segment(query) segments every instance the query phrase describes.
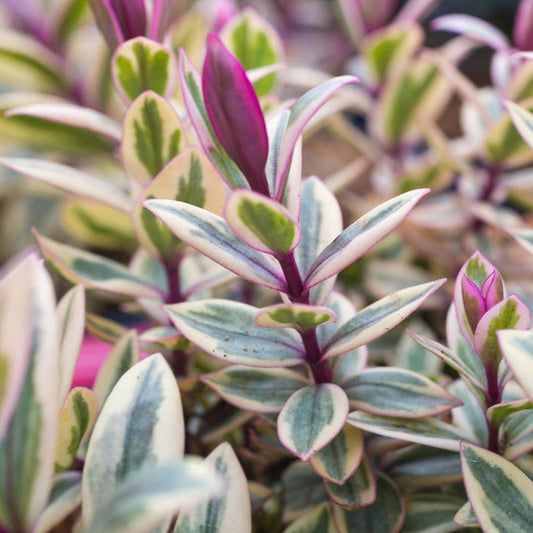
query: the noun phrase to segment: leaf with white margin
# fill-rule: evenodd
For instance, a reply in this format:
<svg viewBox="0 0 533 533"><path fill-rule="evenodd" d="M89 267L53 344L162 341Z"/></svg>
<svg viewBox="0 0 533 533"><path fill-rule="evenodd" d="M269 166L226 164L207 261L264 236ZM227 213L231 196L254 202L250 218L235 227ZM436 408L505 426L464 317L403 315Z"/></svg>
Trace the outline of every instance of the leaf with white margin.
<svg viewBox="0 0 533 533"><path fill-rule="evenodd" d="M372 470L370 463L364 455L356 471L342 484L331 483L330 481L325 481L325 487L331 499L338 505L346 509L357 509L372 504L376 498L376 478Z"/></svg>
<svg viewBox="0 0 533 533"><path fill-rule="evenodd" d="M343 222L341 210L338 202L333 194L322 181L316 177L310 177L303 182L301 190L301 206L299 222L301 233L300 241L294 252L295 259L302 276L306 276L309 272L312 265L319 255L334 238L343 231ZM337 276L333 275L327 281L314 287L310 292L310 303L317 305L323 305L335 282Z"/></svg>
<svg viewBox="0 0 533 533"><path fill-rule="evenodd" d="M111 73L113 82L118 94L127 105L146 90L151 90L163 97L170 98L176 89L178 81L178 67L176 58L171 51L159 43L144 37L138 37L129 40L120 45L116 50L111 61Z"/></svg>
<svg viewBox="0 0 533 533"><path fill-rule="evenodd" d="M95 424L86 456L82 485L83 502L82 509L83 522L87 525L105 516L104 510L113 510L110 500L117 498L115 491L120 493L122 484L128 485L128 478L144 468L149 472L161 474L162 462L182 457L185 431L180 393L173 373L161 354L153 354L130 369L119 380L108 397Z"/></svg>
<svg viewBox="0 0 533 533"><path fill-rule="evenodd" d="M401 529L405 519L405 508L402 496L393 482L381 472L377 471L376 474L377 481L376 494L376 498L373 503L361 509L351 511L338 506L334 507L334 516L336 525L339 533L352 533L362 531L377 533L398 533Z"/></svg>
<svg viewBox="0 0 533 533"><path fill-rule="evenodd" d="M495 427L499 427L506 419L515 414L527 410L533 410L533 404L531 400L527 399L521 399L517 400L504 402L491 406L487 411L488 418Z"/></svg>
<svg viewBox="0 0 533 533"><path fill-rule="evenodd" d="M300 229L289 213L281 204L260 194L250 191L239 190L232 193L225 207L225 217L233 232L250 246L262 252L268 253L278 257L288 253L296 247L300 239Z"/></svg>
<svg viewBox="0 0 533 533"><path fill-rule="evenodd" d="M179 61L180 84L186 109L203 149L232 189L239 188L249 189L249 185L244 176L237 166L224 151L215 135L207 114L202 94L202 85L201 78L183 50L180 48Z"/></svg>
<svg viewBox="0 0 533 533"><path fill-rule="evenodd" d="M479 365L476 365L475 370L468 367L469 360L461 359L456 353L445 346L432 339L415 333L412 331L408 331L409 335L424 348L442 360L469 381L475 386L482 390L486 390L486 380L483 382L479 380L478 375L482 375L480 371L482 364L478 357Z"/></svg>
<svg viewBox="0 0 533 533"><path fill-rule="evenodd" d="M0 165L22 174L32 179L36 180L73 195L106 204L121 211L130 213L131 201L127 194L117 187L109 183L89 175L76 169L56 162L26 158L19 158L5 157L0 159Z"/></svg>
<svg viewBox="0 0 533 533"><path fill-rule="evenodd" d="M284 275L278 263L271 257L251 248L236 237L224 219L203 209L181 202L176 202L172 200L146 200L143 204L163 222L177 237L214 261L247 280L278 290L286 291Z"/></svg>
<svg viewBox="0 0 533 533"><path fill-rule="evenodd" d="M36 257L31 257L24 260L5 275L0 282L0 440L3 435L12 416L23 387L26 373L31 355L31 343L32 331L35 327L33 317L32 284L27 281L31 280L36 268Z"/></svg>
<svg viewBox="0 0 533 533"><path fill-rule="evenodd" d="M530 325L530 312L527 306L515 295L511 295L487 311L481 318L474 333L474 344L477 352L483 360L485 364L494 368L501 362L502 354L498 342L497 331L505 329L526 330Z"/></svg>
<svg viewBox="0 0 533 533"><path fill-rule="evenodd" d="M38 521L33 529L33 533L47 533L63 521L69 515L74 512L81 502L81 484L82 472L70 471L56 474L53 479L53 484L49 501L46 507L40 516Z"/></svg>
<svg viewBox="0 0 533 533"><path fill-rule="evenodd" d="M24 324L13 324L9 336L23 335L31 341L24 381L17 398L17 403L0 443L0 522L9 530L31 531L47 503L52 485L59 404L57 395L59 383L57 330L55 297L51 280L41 261L36 254L31 254L17 268L15 273L25 273L24 281L14 286L21 298L29 299L22 305L23 315L14 312L14 317L27 318ZM1 292L5 294L4 283L15 280L12 272L3 279ZM14 343L1 346L4 349L16 347Z"/></svg>
<svg viewBox="0 0 533 533"><path fill-rule="evenodd" d="M288 527L283 533L338 533L333 520L330 507L328 504L322 504L299 518Z"/></svg>
<svg viewBox="0 0 533 533"><path fill-rule="evenodd" d="M533 482L520 470L510 462L498 455L485 449L465 443L462 444L461 455L463 470L463 477L469 500L478 521L484 533L513 533L530 530L533 513Z"/></svg>
<svg viewBox="0 0 533 533"><path fill-rule="evenodd" d="M389 295L366 307L360 311L351 319L340 327L327 342L324 347L324 357L329 358L349 351L367 343L382 335L397 325L418 308L435 291L446 281L443 279L410 287Z"/></svg>
<svg viewBox="0 0 533 533"><path fill-rule="evenodd" d="M145 466L119 482L110 493L85 531L89 533L144 533L148 531L162 531L158 526L163 526L163 531L167 530L166 523L171 516L180 510L221 495L224 487L223 483L214 468L196 458L186 458L179 460L167 460L151 466Z"/></svg>
<svg viewBox="0 0 533 533"><path fill-rule="evenodd" d="M299 98L292 107L285 132L283 138L278 158L277 166L275 199L279 201L285 189L285 182L288 175L288 170L296 144L306 125L327 100L337 91L346 84L358 82L358 78L351 76L340 76L331 79L311 89Z"/></svg>
<svg viewBox="0 0 533 533"><path fill-rule="evenodd" d="M58 339L60 352L59 357L60 378L59 393L59 399L61 403L66 397L71 387L72 381L82 342L85 328L85 293L83 285L77 285L67 292L60 301L57 307Z"/></svg>
<svg viewBox="0 0 533 533"><path fill-rule="evenodd" d="M309 288L314 286L339 272L363 255L397 227L409 213L420 199L429 192L429 189L421 189L408 192L382 203L358 219L343 231L323 250L310 267L307 275L304 281L304 285Z"/></svg>
<svg viewBox="0 0 533 533"><path fill-rule="evenodd" d="M190 343L179 331L172 327L161 326L157 326L144 331L143 331L139 338L140 343L144 351L151 351L146 347L154 345L167 348L173 350L181 350L190 347Z"/></svg>
<svg viewBox="0 0 533 533"><path fill-rule="evenodd" d="M533 331L499 331L497 335L502 352L505 359L513 372L515 378L525 391L528 398L533 401Z"/></svg>
<svg viewBox="0 0 533 533"><path fill-rule="evenodd" d="M345 424L349 409L348 400L343 390L336 385L329 383L323 383L305 387L293 394L285 404L278 417L277 425L279 439L285 447L306 462L311 456L332 441Z"/></svg>
<svg viewBox="0 0 533 533"><path fill-rule="evenodd" d="M215 448L203 462L214 467L224 482L224 493L222 497L181 512L173 533L251 533L252 529L250 496L246 477L235 453L230 445L224 442Z"/></svg>
<svg viewBox="0 0 533 533"><path fill-rule="evenodd" d="M506 101L505 105L515 126L522 137L529 147L533 149L533 113L511 101Z"/></svg>
<svg viewBox="0 0 533 533"><path fill-rule="evenodd" d="M513 461L527 453L533 449L533 411L529 410L525 410L505 419L499 431L499 439L498 444L500 449L504 450L503 455L506 459Z"/></svg>
<svg viewBox="0 0 533 533"><path fill-rule="evenodd" d="M310 458L309 462L317 474L327 481L341 485L353 474L358 467L363 457L364 447L364 442L362 432L357 428L346 424L336 437L329 443Z"/></svg>
<svg viewBox="0 0 533 533"><path fill-rule="evenodd" d="M404 418L419 418L441 414L461 405L460 401L442 387L421 374L404 369L391 367L366 368L349 379L343 381L342 386L350 401L350 406L368 413Z"/></svg>
<svg viewBox="0 0 533 533"><path fill-rule="evenodd" d="M276 368L266 369L235 365L201 376L200 380L218 393L227 402L246 411L270 413L276 413L280 411L287 400L298 390L310 384L309 380L304 377L299 373L285 368Z"/></svg>
<svg viewBox="0 0 533 533"><path fill-rule="evenodd" d="M121 131L120 124L106 115L88 107L79 106L74 104L58 102L59 103L39 103L23 106L11 108L5 114L6 117L28 117L38 119L42 121L59 124L67 128L73 128L73 131L80 130L85 130L112 142L113 145L118 145L121 137Z"/></svg>
<svg viewBox="0 0 533 533"><path fill-rule="evenodd" d="M116 384L123 375L132 367L139 362L140 356L138 339L135 330L126 330L118 339L106 358L99 370L94 383L93 389L98 399L99 405L99 410L101 410L106 400Z"/></svg>
<svg viewBox="0 0 533 533"><path fill-rule="evenodd" d="M433 494L429 493L415 494L407 495L406 502L406 519L402 529L402 533L452 533L458 529L454 521L458 508L463 501L454 496L446 496L441 493Z"/></svg>
<svg viewBox="0 0 533 533"><path fill-rule="evenodd" d="M226 186L215 169L205 155L195 147L188 147L167 164L142 192L137 198L131 214L132 225L140 243L151 255L172 261L184 246L156 216L144 207L142 202L149 199L167 199L181 201L207 210L216 214L222 214L226 198Z"/></svg>
<svg viewBox="0 0 533 533"><path fill-rule="evenodd" d="M255 323L260 327L281 328L291 327L301 332L312 330L322 324L337 321L337 317L333 311L326 307L307 305L309 304L289 303L269 306L261 309L255 319Z"/></svg>
<svg viewBox="0 0 533 533"><path fill-rule="evenodd" d="M426 445L453 451L459 451L460 441L465 440L465 436L452 425L433 418L412 419L389 417L367 413L359 411L355 411L349 414L347 421L350 424L367 431L388 437Z"/></svg>
<svg viewBox="0 0 533 533"><path fill-rule="evenodd" d="M269 367L294 366L304 361L304 354L302 342L297 334L287 329L268 329L257 326L254 321L258 308L239 302L220 299L210 299L206 300L193 301L164 306L165 310L179 331L193 343L206 352L227 362L255 367Z"/></svg>
<svg viewBox="0 0 533 533"><path fill-rule="evenodd" d="M527 229L521 229L512 231L513 236L522 247L530 253L533 254L533 229L525 228Z"/></svg>
<svg viewBox="0 0 533 533"><path fill-rule="evenodd" d="M124 165L129 175L142 185L146 185L177 155L181 152L185 145L184 131L179 117L173 106L166 100L152 91L145 91L129 107L123 122L123 134L121 146L121 152Z"/></svg>
<svg viewBox="0 0 533 533"><path fill-rule="evenodd" d="M84 387L74 387L67 397L59 415L58 428L58 433L56 443L55 470L59 472L67 469L72 465L79 447L84 439L90 432L95 421L98 409L98 400L93 391Z"/></svg>
<svg viewBox="0 0 533 533"><path fill-rule="evenodd" d="M469 501L467 501L457 512L454 517L454 523L460 526L465 527L478 527L479 525L475 514Z"/></svg>
<svg viewBox="0 0 533 533"><path fill-rule="evenodd" d="M45 258L69 281L75 284L80 283L89 288L117 294L132 298L144 297L153 299L161 296L161 291L156 287L151 285L148 281L133 274L123 265L112 260L54 241L39 234L34 229L34 234Z"/></svg>

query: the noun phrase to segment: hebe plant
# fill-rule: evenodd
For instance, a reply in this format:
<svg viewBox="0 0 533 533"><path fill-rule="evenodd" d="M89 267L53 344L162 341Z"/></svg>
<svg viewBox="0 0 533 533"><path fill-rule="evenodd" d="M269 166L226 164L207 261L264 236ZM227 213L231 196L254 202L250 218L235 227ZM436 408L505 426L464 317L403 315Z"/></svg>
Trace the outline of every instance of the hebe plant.
<svg viewBox="0 0 533 533"><path fill-rule="evenodd" d="M184 13L177 2L150 2L91 1L91 8L112 53L109 64L113 87L126 108L119 126L117 102L107 108L111 116L76 103L50 102L15 110L13 119L31 118L24 126L103 137L123 165L125 179L108 179L53 160L4 156L1 165L92 203L83 219L93 245L101 238L114 255L137 248L128 264L53 240L34 230L41 252L51 269L75 285L56 303L51 278L35 252L28 252L7 267L0 281L0 525L10 533L58 531L211 533L269 531L328 533L453 531L480 527L485 532L526 531L533 516L530 452L533 448L531 417L533 394L528 374L533 350L528 306L517 295L508 295L502 275L480 252L475 253L457 274L453 302L446 320L447 346L413 332L413 339L456 371L430 377L405 368L370 365L366 345L391 330L428 300L445 280L431 281L399 290L357 311L335 282L339 273L369 251L400 224L429 190L409 187L345 226L338 201L319 177L302 178L302 132L356 77L330 78L293 101L279 104L274 96L283 57L281 41L271 26L250 9L236 15L207 37L201 74L183 50L162 45L173 21ZM85 329L115 344L91 388L70 387ZM142 317L145 325L141 333L85 309L87 289ZM528 141L528 114L516 105L513 116ZM366 13L365 32L387 20L374 20L368 4L353 2ZM422 10L422 2L410 2L410 10ZM406 122L394 142L401 146ZM183 457L185 451L206 458Z"/></svg>

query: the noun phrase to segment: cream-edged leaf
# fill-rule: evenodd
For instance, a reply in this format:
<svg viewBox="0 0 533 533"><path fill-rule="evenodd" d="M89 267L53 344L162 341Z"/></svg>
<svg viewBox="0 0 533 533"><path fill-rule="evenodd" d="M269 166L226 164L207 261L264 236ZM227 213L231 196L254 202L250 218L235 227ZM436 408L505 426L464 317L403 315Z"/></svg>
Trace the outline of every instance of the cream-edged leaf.
<svg viewBox="0 0 533 533"><path fill-rule="evenodd" d="M254 322L258 309L250 305L227 300L212 299L206 300L194 301L165 306L165 310L176 327L192 342L208 353L220 358L226 362L258 367L266 367L293 366L302 362L304 358L303 345L295 333L285 329L260 328Z"/></svg>
<svg viewBox="0 0 533 533"><path fill-rule="evenodd" d="M290 327L302 332L308 331L326 323L332 322L336 322L337 317L333 311L326 307L295 303L279 304L261 309L255 319L255 323L260 327L279 328L283 328Z"/></svg>
<svg viewBox="0 0 533 533"><path fill-rule="evenodd" d="M337 533L330 508L327 504L322 504L311 511L303 515L289 526L283 533Z"/></svg>
<svg viewBox="0 0 533 533"><path fill-rule="evenodd" d="M278 435L280 440L286 448L305 461L335 438L344 425L348 412L348 400L341 388L333 384L324 383L305 387L293 394L285 404L278 417Z"/></svg>

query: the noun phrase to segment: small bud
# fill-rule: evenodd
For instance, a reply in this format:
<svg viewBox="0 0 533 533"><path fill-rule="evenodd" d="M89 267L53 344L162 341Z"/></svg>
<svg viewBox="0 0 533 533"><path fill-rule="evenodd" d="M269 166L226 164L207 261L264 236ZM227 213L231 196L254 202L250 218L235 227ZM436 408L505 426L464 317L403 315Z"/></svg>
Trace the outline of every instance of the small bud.
<svg viewBox="0 0 533 533"><path fill-rule="evenodd" d="M515 18L513 30L513 40L516 47L523 51L529 51L533 50L533 0L522 0L519 5Z"/></svg>

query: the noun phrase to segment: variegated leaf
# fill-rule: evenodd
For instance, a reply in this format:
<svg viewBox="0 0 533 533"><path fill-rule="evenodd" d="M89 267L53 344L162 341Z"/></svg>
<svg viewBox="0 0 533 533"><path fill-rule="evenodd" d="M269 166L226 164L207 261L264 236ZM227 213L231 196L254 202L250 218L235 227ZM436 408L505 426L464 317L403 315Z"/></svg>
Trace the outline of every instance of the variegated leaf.
<svg viewBox="0 0 533 533"><path fill-rule="evenodd" d="M406 502L406 519L402 529L402 533L451 533L458 530L458 526L453 521L459 507L461 506L462 500L452 496L446 496L442 494L422 494L413 494L408 496Z"/></svg>
<svg viewBox="0 0 533 533"><path fill-rule="evenodd" d="M358 312L354 317L340 327L330 338L324 346L324 357L329 358L349 351L367 343L382 335L397 325L414 311L435 291L443 284L445 280L433 281L404 289L383 298Z"/></svg>
<svg viewBox="0 0 533 533"><path fill-rule="evenodd" d="M233 232L250 246L260 251L280 257L288 253L296 247L300 239L300 228L287 211L282 205L260 194L249 191L235 191L231 195L225 208L225 217Z"/></svg>
<svg viewBox="0 0 533 533"><path fill-rule="evenodd" d="M281 269L274 259L251 248L236 237L223 218L200 208L187 204L170 200L149 200L144 202L145 206L161 220L176 236L211 259L240 276L253 282L278 290L285 290L285 280Z"/></svg>
<svg viewBox="0 0 533 533"><path fill-rule="evenodd" d="M346 424L336 437L329 443L310 458L309 462L315 471L324 479L337 484L342 485L355 471L358 468L363 456L364 446L363 435L359 429Z"/></svg>
<svg viewBox="0 0 533 533"><path fill-rule="evenodd" d="M85 245L85 248L91 248L123 252L136 249L139 243L133 231L129 214L98 201L70 197L63 201L61 208L61 219L62 227L77 241ZM128 206L132 206L128 199Z"/></svg>
<svg viewBox="0 0 533 533"><path fill-rule="evenodd" d="M35 231L35 235L45 258L69 281L76 284L81 283L88 288L92 288L133 298L139 297L158 298L161 294L160 290L152 285L146 280L132 274L125 266L112 260L56 242L39 234Z"/></svg>
<svg viewBox="0 0 533 533"><path fill-rule="evenodd" d="M479 391L470 387L466 381L462 380L457 380L450 385L449 390L453 394L461 401L463 405L454 409L451 414L453 424L462 431L464 435L468 437L470 441L475 442L483 446L488 446L488 432L485 408L482 404Z"/></svg>
<svg viewBox="0 0 533 533"><path fill-rule="evenodd" d="M289 330L260 328L254 322L258 309L247 304L226 300L211 299L211 300L194 301L165 306L165 310L176 327L192 342L208 353L220 358L226 362L258 367L266 367L292 366L304 362L303 346L298 336Z"/></svg>
<svg viewBox="0 0 533 533"><path fill-rule="evenodd" d="M376 498L376 478L369 461L364 455L355 472L342 484L333 483L329 481L325 481L325 487L330 497L334 503L346 509L359 509L373 503Z"/></svg>
<svg viewBox="0 0 533 533"><path fill-rule="evenodd" d="M439 486L459 482L462 478L460 459L459 453L419 444L414 444L390 453L387 460L387 471L397 485L403 489L408 490Z"/></svg>
<svg viewBox="0 0 533 533"><path fill-rule="evenodd" d="M124 334L127 330L127 328L116 322L108 318L102 317L87 311L85 319L85 326L88 333L101 340L112 344L118 340L120 336Z"/></svg>
<svg viewBox="0 0 533 533"><path fill-rule="evenodd" d="M274 368L270 369L252 368L238 365L233 366L202 376L200 380L215 390L224 400L246 411L273 413L279 412L290 396L300 389L310 384L309 380L304 377L299 373L285 368Z"/></svg>
<svg viewBox="0 0 533 533"><path fill-rule="evenodd" d="M479 322L474 333L474 344L477 352L487 365L494 367L500 362L502 355L498 342L496 332L501 329L509 329L524 330L528 328L530 324L530 313L528 308L516 295L512 295L494 306L485 313Z"/></svg>
<svg viewBox="0 0 533 533"><path fill-rule="evenodd" d="M452 451L459 451L460 441L465 439L464 435L460 432L452 425L433 418L412 419L388 417L366 413L359 411L354 411L348 416L347 422L361 429L374 433L388 437L422 444Z"/></svg>
<svg viewBox="0 0 533 533"><path fill-rule="evenodd" d="M71 385L83 338L85 326L85 292L82 285L77 285L65 294L57 306L58 338L60 352L59 355L60 379L59 392L59 401L62 402L66 397Z"/></svg>
<svg viewBox="0 0 533 533"><path fill-rule="evenodd" d="M177 112L169 102L152 91L145 91L130 106L124 118L121 152L124 165L130 176L142 185L148 184L174 157L180 153L185 144L183 128Z"/></svg>
<svg viewBox="0 0 533 533"><path fill-rule="evenodd" d="M231 188L241 188L248 189L249 185L244 176L237 166L224 151L215 135L207 114L202 95L202 84L200 76L186 55L181 49L179 59L180 83L185 105L189 116L202 146L205 152Z"/></svg>
<svg viewBox="0 0 533 533"><path fill-rule="evenodd" d="M311 266L327 245L338 235L342 232L343 228L342 214L338 203L335 197L321 180L315 177L311 177L303 182L301 196L301 208L299 222L301 233L300 241L294 252L295 259L302 276L306 276L310 270ZM336 279L335 275L326 281L314 287L310 292L310 301L316 305L323 305Z"/></svg>
<svg viewBox="0 0 533 533"><path fill-rule="evenodd" d="M89 389L81 387L77 387L72 389L65 401L60 413L58 425L58 434L56 444L55 469L58 472L68 469L74 461L77 452L80 445L84 439L90 432L96 418L98 407L98 400L96 395Z"/></svg>
<svg viewBox="0 0 533 533"><path fill-rule="evenodd" d="M314 306L305 304L291 303L289 304L280 304L271 306L261 309L255 319L255 323L260 327L277 328L283 328L290 327L302 332L308 331L314 329L320 325L331 322L336 322L337 317L333 311L326 307Z"/></svg>
<svg viewBox="0 0 533 533"><path fill-rule="evenodd" d="M349 399L351 407L370 413L403 418L421 418L446 412L461 404L454 396L425 376L405 369L380 367L382 368L366 368L341 384Z"/></svg>
<svg viewBox="0 0 533 533"><path fill-rule="evenodd" d="M8 336L15 337L21 335L30 340L29 353L26 357L27 363L22 365L23 383L17 383L16 405L11 410L9 423L0 442L0 523L9 530L31 531L48 500L52 484L57 424L59 410L58 393L59 382L57 328L54 292L50 278L39 258L34 253L19 264L14 273L25 273L24 279L14 286L19 297L27 300L19 308L13 307L13 318L27 319L22 323L12 323ZM17 279L12 273L3 279L1 290L3 297L6 289L4 284ZM2 340L2 350L11 350L18 345L14 341L6 345ZM1 326L5 328L9 324L3 318ZM19 346L25 350L25 340ZM24 357L24 352L13 355ZM20 381L14 373L13 379ZM8 378L10 374L2 374Z"/></svg>
<svg viewBox="0 0 533 533"><path fill-rule="evenodd" d="M464 481L469 500L479 523L485 533L514 533L520 531L527 531L530 527L533 514L533 482L521 471L509 461L494 453L479 447L464 443L461 448Z"/></svg>
<svg viewBox="0 0 533 533"><path fill-rule="evenodd" d="M190 346L189 341L177 330L175 328L163 326L158 326L144 331L139 337L140 345L144 351L151 351L145 348L154 345L173 350L182 350Z"/></svg>
<svg viewBox="0 0 533 533"><path fill-rule="evenodd" d="M467 501L457 512L454 517L454 523L460 526L465 527L476 527L479 525L475 514L469 501Z"/></svg>
<svg viewBox="0 0 533 533"><path fill-rule="evenodd" d="M250 497L246 477L235 453L228 443L222 443L206 458L205 463L212 466L224 481L224 495L220 498L204 503L189 510L180 513L174 533L251 533L252 529Z"/></svg>
<svg viewBox="0 0 533 533"><path fill-rule="evenodd" d="M81 502L81 480L82 476L81 472L72 471L57 474L54 476L50 499L46 507L40 516L38 521L33 531L35 533L47 533L63 521L69 515L74 512Z"/></svg>
<svg viewBox="0 0 533 533"><path fill-rule="evenodd" d="M140 242L152 255L170 261L174 261L177 254L184 246L163 223L150 211L143 207L142 201L153 199L167 199L179 201L190 204L217 214L222 214L223 209L226 198L226 186L207 158L196 147L189 147L171 160L137 198L132 213L132 224Z"/></svg>
<svg viewBox="0 0 533 533"><path fill-rule="evenodd" d="M8 157L0 159L0 165L7 167L30 178L52 186L73 195L103 203L121 211L129 212L131 203L127 195L118 187L73 168L56 162L25 158L13 158Z"/></svg>
<svg viewBox="0 0 533 533"><path fill-rule="evenodd" d="M533 450L533 411L527 410L525 411L516 413L512 416L505 419L499 431L499 440L498 444L500 449L503 450L503 456L509 460L514 460Z"/></svg>
<svg viewBox="0 0 533 533"><path fill-rule="evenodd" d="M111 64L111 73L115 88L122 99L127 105L145 91L150 90L166 98L171 97L177 87L178 79L178 67L176 58L172 52L157 42L143 37L138 37L127 41L117 48L113 56Z"/></svg>
<svg viewBox="0 0 533 533"><path fill-rule="evenodd" d="M409 331L409 335L418 343L427 350L441 359L479 389L486 390L486 378L481 382L480 377L484 375L482 364L478 357L474 360L462 358L458 354L436 341ZM474 368L470 368L469 362L474 362Z"/></svg>
<svg viewBox="0 0 533 533"><path fill-rule="evenodd" d="M531 400L527 399L522 399L513 401L505 402L491 406L487 411L487 414L494 427L499 427L503 422L505 420L516 413L526 410L533 410L533 404Z"/></svg>
<svg viewBox="0 0 533 533"><path fill-rule="evenodd" d="M525 391L528 398L533 402L533 332L529 331L500 331L497 335L502 352L513 373L515 378Z"/></svg>
<svg viewBox="0 0 533 533"><path fill-rule="evenodd" d="M314 115L331 96L342 87L347 84L359 81L358 79L352 76L342 76L333 78L310 90L298 99L292 107L279 154L277 165L276 188L274 197L279 201L284 190L292 155L298 139L302 133L305 127Z"/></svg>
<svg viewBox="0 0 533 533"><path fill-rule="evenodd" d="M87 533L143 533L149 531L167 531L169 518L178 511L221 495L224 487L223 481L212 466L201 462L196 457L178 460L167 460L151 466L145 466L139 470L133 472L126 478L117 483L113 490L108 492L108 496L86 529Z"/></svg>
<svg viewBox="0 0 533 533"><path fill-rule="evenodd" d="M39 103L12 108L4 114L8 117L27 117L29 121L35 120L44 123L56 124L59 126L72 133L84 131L96 137L101 137L103 142L111 146L117 146L120 141L121 135L120 124L106 115L90 108L76 105L69 103L58 102L56 103Z"/></svg>
<svg viewBox="0 0 533 533"><path fill-rule="evenodd" d="M335 438L344 425L349 409L347 397L339 386L332 384L324 383L304 387L292 395L285 404L278 417L278 436L285 447L305 461ZM308 422L312 420L312 425Z"/></svg>
<svg viewBox="0 0 533 533"><path fill-rule="evenodd" d="M229 50L239 61L246 71L273 65L283 60L283 45L280 37L272 25L254 10L248 7L243 9L224 26L220 33L220 37ZM276 76L272 74L253 83L258 98L272 92L276 82Z"/></svg>
<svg viewBox="0 0 533 533"><path fill-rule="evenodd" d="M533 114L526 109L510 101L506 101L505 105L515 126L522 137L529 147L533 149Z"/></svg>
<svg viewBox="0 0 533 533"><path fill-rule="evenodd" d="M98 399L99 405L99 410L101 410L106 400L116 384L119 380L128 370L139 362L140 356L138 339L135 330L129 330L122 334L107 356L96 377L93 389Z"/></svg>
<svg viewBox="0 0 533 533"><path fill-rule="evenodd" d="M360 531L391 533L398 533L403 525L405 518L405 509L403 500L397 488L385 475L378 471L376 474L377 478L376 497L373 503L361 509L352 511L338 507L334 507L334 516L336 525L339 533L352 533Z"/></svg>
<svg viewBox="0 0 533 533"><path fill-rule="evenodd" d="M173 372L160 354L154 354L128 370L119 380L108 397L95 424L87 452L82 482L83 504L83 520L85 524L93 523L93 530L98 531L93 521L104 520L106 512L114 512L109 502L127 488L120 488L123 483L127 486L128 478L136 472L139 482L131 480L136 492L143 486L143 476L139 471L146 467L148 475L157 471L161 475L162 462L181 457L184 447L184 425L180 395ZM181 465L177 464L174 474L179 475Z"/></svg>
<svg viewBox="0 0 533 533"><path fill-rule="evenodd" d="M353 223L332 241L319 255L310 267L304 283L307 288L314 286L339 272L364 254L397 227L422 197L427 194L428 189L409 191L376 207Z"/></svg>
<svg viewBox="0 0 533 533"><path fill-rule="evenodd" d="M334 523L330 508L327 504L323 504L302 516L285 529L283 533L338 533Z"/></svg>

